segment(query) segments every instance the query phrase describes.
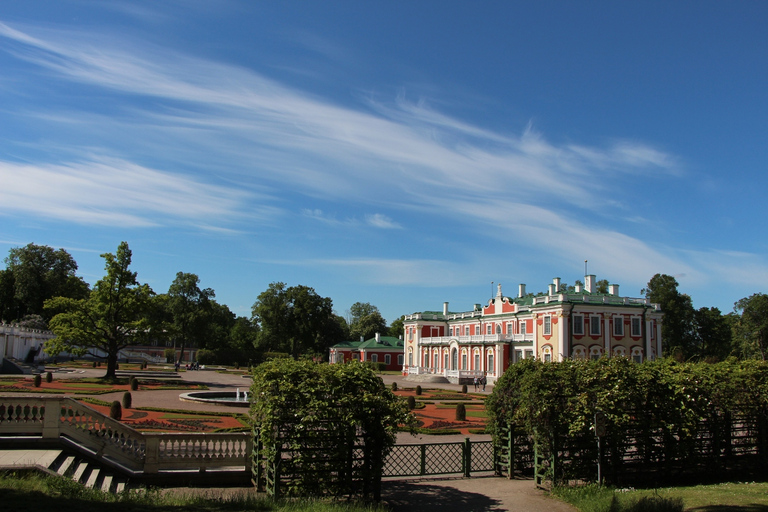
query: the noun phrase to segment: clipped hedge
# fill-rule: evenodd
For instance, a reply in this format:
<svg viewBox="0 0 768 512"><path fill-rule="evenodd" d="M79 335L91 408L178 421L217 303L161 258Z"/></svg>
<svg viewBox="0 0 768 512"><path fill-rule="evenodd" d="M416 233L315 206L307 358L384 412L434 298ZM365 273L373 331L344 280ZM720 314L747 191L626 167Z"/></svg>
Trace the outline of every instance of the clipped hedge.
<svg viewBox="0 0 768 512"><path fill-rule="evenodd" d="M667 359L637 364L625 358L603 358L593 361L568 360L556 363L547 363L536 360L525 360L511 366L497 382L491 395L486 401L490 430L497 439L508 424L520 426L545 450L555 453L565 445L565 440L585 440L590 450L595 446L595 412L601 411L605 418L607 443L619 469L625 453L641 451L647 460L662 461L666 466L720 468L731 443L731 428L734 423L753 426L756 436L757 449L762 453L761 439L768 433L763 427L768 425L768 363L753 360L743 361L730 360L720 363L682 363ZM580 460L585 461L594 454L583 452Z"/></svg>
<svg viewBox="0 0 768 512"><path fill-rule="evenodd" d="M251 393L255 398L250 412L258 437L255 441L262 447L261 460L255 461L257 465L268 465L275 460L280 460L280 494L311 496L321 495L340 496L359 495L376 497L385 457L395 442L398 425L415 423L405 402L394 395L369 366L358 362L334 365L320 364L306 360L298 361L280 358L264 363L254 369ZM349 457L358 448L365 454L364 460L353 464Z"/></svg>

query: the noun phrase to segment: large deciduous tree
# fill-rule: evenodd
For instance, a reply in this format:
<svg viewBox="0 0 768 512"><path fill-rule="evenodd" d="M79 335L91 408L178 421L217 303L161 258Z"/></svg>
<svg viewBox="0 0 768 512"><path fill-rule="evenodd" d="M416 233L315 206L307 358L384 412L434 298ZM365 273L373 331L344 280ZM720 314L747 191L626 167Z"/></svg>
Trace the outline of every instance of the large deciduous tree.
<svg viewBox="0 0 768 512"><path fill-rule="evenodd" d="M44 309L45 300L60 296L78 299L85 298L88 294L88 285L79 277L75 275L78 266L73 257L64 249L56 249L31 243L23 247L12 248L5 260L6 268L0 275L0 314L3 320L16 321L30 315L40 315L47 322L56 312Z"/></svg>
<svg viewBox="0 0 768 512"><path fill-rule="evenodd" d="M107 366L106 379L116 378L117 359L120 350L147 337L148 333L147 317L152 292L148 285L138 283L136 273L129 270L132 254L127 242L121 242L115 254L107 253L102 255L106 262L105 267L107 274L94 285L87 298L77 299L66 297L56 297L45 302L46 310L59 311L48 324L57 337L45 343L45 352L53 355L65 351L79 355L99 350L106 354Z"/></svg>
<svg viewBox="0 0 768 512"><path fill-rule="evenodd" d="M268 289L261 293L252 307L253 321L259 326L258 345L261 352L289 352L296 360L302 355L326 355L330 346L343 340L343 334L334 314L331 299L319 296L312 288L301 285L288 287L282 282L270 283Z"/></svg>
<svg viewBox="0 0 768 512"><path fill-rule="evenodd" d="M651 302L660 304L664 316L662 326L663 351L664 355L671 355L681 359L688 359L696 354L694 330L694 310L690 296L678 292L678 283L674 277L663 274L656 274L649 282L643 291L645 295Z"/></svg>
<svg viewBox="0 0 768 512"><path fill-rule="evenodd" d="M350 309L350 322L349 327L350 331L349 335L351 339L369 339L375 336L376 333L386 333L387 329L386 322L380 313L377 307L369 303L355 302Z"/></svg>
<svg viewBox="0 0 768 512"><path fill-rule="evenodd" d="M168 291L168 310L171 318L169 326L172 337L180 343L180 352L178 361L181 365L186 347L195 344L203 347L207 329L206 326L212 309L210 301L215 295L213 290L209 288L203 289L199 287L199 276L190 273L178 272Z"/></svg>
<svg viewBox="0 0 768 512"><path fill-rule="evenodd" d="M731 354L732 348L732 335L731 320L729 316L723 316L718 308L714 307L710 308L706 307L702 307L695 311L693 316L695 331L695 338L698 352L701 360L709 362L723 361Z"/></svg>
<svg viewBox="0 0 768 512"><path fill-rule="evenodd" d="M735 303L734 310L739 316L734 327L737 350L743 358L756 358L765 360L768 353L768 295L761 293L756 293L747 298L743 298Z"/></svg>

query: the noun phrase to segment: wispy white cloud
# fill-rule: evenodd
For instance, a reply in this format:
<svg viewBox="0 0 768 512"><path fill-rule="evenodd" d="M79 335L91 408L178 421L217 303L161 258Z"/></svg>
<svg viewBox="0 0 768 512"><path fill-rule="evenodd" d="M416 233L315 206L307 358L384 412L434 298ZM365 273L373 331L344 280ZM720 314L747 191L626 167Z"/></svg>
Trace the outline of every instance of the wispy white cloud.
<svg viewBox="0 0 768 512"><path fill-rule="evenodd" d="M216 219L227 222L243 214L240 210L247 196L243 192L218 186L212 186L186 177L165 173L120 160L94 157L90 160L56 165L31 165L0 161L0 210L6 214L34 214L63 221L94 225L107 225L141 227L164 225L181 222L192 223L206 229L224 229L210 223ZM269 214L269 208L262 207L261 215Z"/></svg>
<svg viewBox="0 0 768 512"><path fill-rule="evenodd" d="M82 83L116 94L127 104L117 116L93 118L93 112L67 113L66 117L90 116L90 128L112 135L116 148L123 137L146 139L146 149L158 160L177 160L215 169L224 182L242 182L241 189L279 196L289 193L355 204L353 216L346 209L339 217L311 207L301 212L305 217L340 227L359 225L396 230L409 225L380 212L405 208L471 225L513 249L546 248L564 260L589 258L616 275L636 274L638 279L646 279L661 267L695 276L701 273L670 247L657 247L617 230L576 220L574 211L600 212L617 204L603 199L617 192L616 177L649 173L676 176L682 167L675 157L641 142L618 140L599 146L551 142L529 126L519 134L499 133L479 127L432 109L426 102L408 102L403 95L391 103L370 100L353 108L319 98L243 68L194 58L132 41L115 41L112 37L41 31L35 37L0 23L0 36L13 43L5 48L19 58L38 65L60 79ZM30 213L88 223L156 226L156 214L203 225L203 220L232 218L245 209L252 220L266 220L278 214L263 196L247 197L233 187L213 187L188 178L131 164L125 156L118 164L92 161L83 164L35 165L1 164L0 173L16 176L14 207ZM364 260L324 261L359 269L366 277L393 283L432 283L435 273L461 280L459 266L442 261ZM30 193L32 183L41 181L54 185ZM151 112L136 97L154 99ZM58 198L55 189L71 191L70 199ZM189 204L200 204L193 211L184 211ZM216 229L230 229L208 221Z"/></svg>

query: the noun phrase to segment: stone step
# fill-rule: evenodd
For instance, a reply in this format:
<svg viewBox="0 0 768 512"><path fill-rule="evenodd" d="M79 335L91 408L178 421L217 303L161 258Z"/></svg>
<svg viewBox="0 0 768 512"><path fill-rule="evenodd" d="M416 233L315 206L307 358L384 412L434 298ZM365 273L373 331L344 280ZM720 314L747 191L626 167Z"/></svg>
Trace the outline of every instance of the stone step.
<svg viewBox="0 0 768 512"><path fill-rule="evenodd" d="M97 481L99 477L100 473L100 468L89 465L90 471L90 475L89 475L85 484L86 487L92 489L96 488Z"/></svg>
<svg viewBox="0 0 768 512"><path fill-rule="evenodd" d="M114 477L111 475L105 475L103 481L102 480L101 490L104 492L111 492Z"/></svg>
<svg viewBox="0 0 768 512"><path fill-rule="evenodd" d="M56 470L59 475L64 476L71 470L75 461L75 456L71 455L67 455Z"/></svg>
<svg viewBox="0 0 768 512"><path fill-rule="evenodd" d="M72 477L73 480L79 483L83 483L83 479L86 471L88 468L88 463L82 460L77 462L77 465Z"/></svg>

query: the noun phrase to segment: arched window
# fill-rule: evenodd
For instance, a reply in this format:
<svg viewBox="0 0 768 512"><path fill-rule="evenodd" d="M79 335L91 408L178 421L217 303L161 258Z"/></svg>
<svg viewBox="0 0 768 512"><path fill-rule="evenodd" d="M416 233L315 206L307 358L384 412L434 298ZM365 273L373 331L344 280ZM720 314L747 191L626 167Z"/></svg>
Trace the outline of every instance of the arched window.
<svg viewBox="0 0 768 512"><path fill-rule="evenodd" d="M458 370L458 352L456 348L452 349L452 365L451 369L454 370Z"/></svg>
<svg viewBox="0 0 768 512"><path fill-rule="evenodd" d="M480 355L478 350L477 349L474 351L473 358L473 370L479 370L480 368Z"/></svg>
<svg viewBox="0 0 768 512"><path fill-rule="evenodd" d="M487 371L494 372L495 374L494 359L494 355L493 350L489 351L487 356L488 362L486 369Z"/></svg>
<svg viewBox="0 0 768 512"><path fill-rule="evenodd" d="M550 345L545 345L542 350L542 354L544 362L551 362L552 360L552 346Z"/></svg>

